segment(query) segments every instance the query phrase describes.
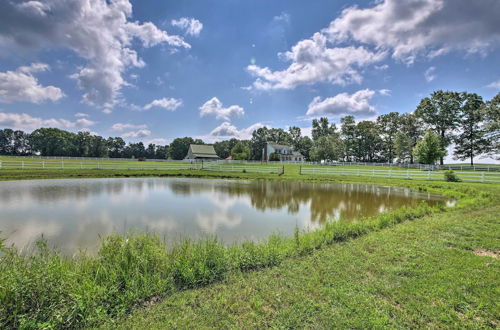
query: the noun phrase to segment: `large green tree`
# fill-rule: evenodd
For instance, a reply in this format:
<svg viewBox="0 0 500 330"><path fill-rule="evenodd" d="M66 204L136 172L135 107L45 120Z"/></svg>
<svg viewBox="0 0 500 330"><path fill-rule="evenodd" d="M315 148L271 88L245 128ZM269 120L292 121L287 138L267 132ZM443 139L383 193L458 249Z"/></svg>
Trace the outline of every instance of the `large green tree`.
<svg viewBox="0 0 500 330"><path fill-rule="evenodd" d="M470 164L474 166L474 157L485 152L487 147L488 142L485 136L485 130L483 125L485 114L483 107L483 102L482 97L474 93L469 93L463 92L461 94L462 102L461 113L458 127L460 132L455 139L455 145L454 154L456 158L461 160L470 159Z"/></svg>
<svg viewBox="0 0 500 330"><path fill-rule="evenodd" d="M322 136L314 141L310 153L310 159L313 161L323 161L321 160L330 161L337 161L341 156L342 152L340 144L340 139L330 136Z"/></svg>
<svg viewBox="0 0 500 330"><path fill-rule="evenodd" d="M304 136L299 139L299 140L296 146L294 146L294 149L302 154L306 159L306 160L310 160L310 152L313 145L313 141L308 136Z"/></svg>
<svg viewBox="0 0 500 330"><path fill-rule="evenodd" d="M286 131L280 128L270 128L268 132L268 142L277 143L275 144L291 145L292 143L291 137L289 133Z"/></svg>
<svg viewBox="0 0 500 330"><path fill-rule="evenodd" d="M232 159L237 160L249 160L251 157L251 149L248 141L240 141L232 148L231 153L231 155Z"/></svg>
<svg viewBox="0 0 500 330"><path fill-rule="evenodd" d="M220 158L225 159L231 155L231 151L234 146L239 142L239 140L235 138L231 138L230 140L221 141L217 142L214 143L214 149L217 154Z"/></svg>
<svg viewBox="0 0 500 330"><path fill-rule="evenodd" d="M74 154L71 156L84 157L90 157L91 155L92 145L93 139L90 133L88 132L79 132L74 136L73 140L74 146Z"/></svg>
<svg viewBox="0 0 500 330"><path fill-rule="evenodd" d="M12 141L13 135L13 130L8 128L0 130L0 155L8 155L12 154L12 149L13 145Z"/></svg>
<svg viewBox="0 0 500 330"><path fill-rule="evenodd" d="M410 154L409 159L411 164L413 164L414 160L412 151L418 142L422 139L424 132L421 119L414 114L416 113L407 113L400 116L400 132L408 139L409 143L409 149L404 150L404 154ZM398 158L400 157L396 155Z"/></svg>
<svg viewBox="0 0 500 330"><path fill-rule="evenodd" d="M328 118L324 117L322 117L318 120L319 119L313 119L312 124L312 135L313 141L317 141L320 137L333 135L335 134L337 129L335 125L336 124L330 124Z"/></svg>
<svg viewBox="0 0 500 330"><path fill-rule="evenodd" d="M445 150L448 145L453 141L453 132L459 125L459 120L461 105L461 98L459 93L451 91L444 91L440 90L432 93L430 97L422 99L415 112L415 113L427 126L435 131L439 136L441 149ZM444 161L444 154L440 159L440 164L443 165Z"/></svg>
<svg viewBox="0 0 500 330"><path fill-rule="evenodd" d="M39 152L43 156L70 156L74 154L75 146L73 142L73 138L74 134L72 133L55 128L41 128L32 132L30 137L34 152Z"/></svg>
<svg viewBox="0 0 500 330"><path fill-rule="evenodd" d="M356 127L355 118L352 116L346 116L341 119L341 136L343 143L343 157L345 161L353 161L355 156L356 142Z"/></svg>
<svg viewBox="0 0 500 330"><path fill-rule="evenodd" d="M124 157L124 151L126 144L126 142L120 137L110 137L107 139L107 143L109 152L109 156L115 158L119 158Z"/></svg>
<svg viewBox="0 0 500 330"><path fill-rule="evenodd" d="M100 157L98 158L108 157L108 147L106 139L100 136L92 136L92 142L91 157Z"/></svg>
<svg viewBox="0 0 500 330"><path fill-rule="evenodd" d="M168 155L168 150L169 146L167 145L158 145L156 146L155 157L157 159L167 159Z"/></svg>
<svg viewBox="0 0 500 330"><path fill-rule="evenodd" d="M291 144L294 148L296 151L302 137L300 128L295 126L291 126L293 127L289 127L288 132L290 139Z"/></svg>
<svg viewBox="0 0 500 330"><path fill-rule="evenodd" d="M154 159L156 156L156 148L157 148L156 144L150 143L147 147L145 151L145 157L148 159Z"/></svg>
<svg viewBox="0 0 500 330"><path fill-rule="evenodd" d="M399 113L395 112L392 112L378 116L376 121L383 143L382 157L386 159L391 164L395 156L394 155L394 142L396 135L400 128L400 117Z"/></svg>
<svg viewBox="0 0 500 330"><path fill-rule="evenodd" d="M360 121L356 126L356 136L355 140L356 142L354 152L355 150L355 156L357 161L366 162L375 162L381 160L380 154L383 146L383 142L379 134L377 124L371 121Z"/></svg>
<svg viewBox="0 0 500 330"><path fill-rule="evenodd" d="M486 102L483 108L485 124L484 122L485 136L488 142L485 149L485 152L496 159L500 159L500 93L499 93L489 101Z"/></svg>
<svg viewBox="0 0 500 330"><path fill-rule="evenodd" d="M419 163L424 164L429 164L433 165L438 159L443 158L446 154L446 150L442 149L441 141L440 137L432 130L428 130L421 141L418 142L413 151L414 156Z"/></svg>
<svg viewBox="0 0 500 330"><path fill-rule="evenodd" d="M404 163L408 161L413 160L412 151L413 149L411 140L409 136L402 132L398 132L394 140L394 153L400 163Z"/></svg>
<svg viewBox="0 0 500 330"><path fill-rule="evenodd" d="M253 131L252 134L251 143L252 155L252 159L257 160L262 160L263 152L265 145L268 141L269 137L269 129L265 126Z"/></svg>

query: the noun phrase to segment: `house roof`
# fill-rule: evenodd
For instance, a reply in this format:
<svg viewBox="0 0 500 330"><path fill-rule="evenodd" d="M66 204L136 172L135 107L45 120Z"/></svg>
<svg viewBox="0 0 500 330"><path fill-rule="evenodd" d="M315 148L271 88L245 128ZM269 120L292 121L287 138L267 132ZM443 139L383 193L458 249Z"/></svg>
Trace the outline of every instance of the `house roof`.
<svg viewBox="0 0 500 330"><path fill-rule="evenodd" d="M193 157L208 158L219 158L216 153L214 149L213 145L199 145L191 144L190 147Z"/></svg>
<svg viewBox="0 0 500 330"><path fill-rule="evenodd" d="M290 149L294 149L290 146L286 145L275 144L273 143L269 143L267 144L276 149L277 148Z"/></svg>

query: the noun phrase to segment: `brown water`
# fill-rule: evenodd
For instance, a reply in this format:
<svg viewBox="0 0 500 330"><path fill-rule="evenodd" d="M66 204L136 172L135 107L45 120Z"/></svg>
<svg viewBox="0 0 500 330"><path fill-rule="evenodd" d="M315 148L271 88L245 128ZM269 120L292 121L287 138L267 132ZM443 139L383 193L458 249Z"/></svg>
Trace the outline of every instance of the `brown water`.
<svg viewBox="0 0 500 330"><path fill-rule="evenodd" d="M314 229L321 227L326 221L348 221L365 216L369 216L405 205L414 205L423 200L431 204L445 203L439 196L412 191L408 189L365 185L243 181L176 178L129 178L125 179L73 179L0 182L0 236L18 247L26 247L43 234L51 246L55 246L65 253L71 253L83 249L93 252L97 249L101 237L114 233L126 233L131 231L154 232L171 242L187 236L196 239L215 234L226 243L245 240L257 240L265 238L274 233L291 234L295 227Z"/></svg>

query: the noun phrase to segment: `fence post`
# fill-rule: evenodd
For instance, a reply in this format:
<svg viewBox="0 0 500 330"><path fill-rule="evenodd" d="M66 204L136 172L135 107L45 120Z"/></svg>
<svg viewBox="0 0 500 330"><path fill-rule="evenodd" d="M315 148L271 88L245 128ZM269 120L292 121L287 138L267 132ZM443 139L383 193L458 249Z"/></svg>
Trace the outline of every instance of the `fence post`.
<svg viewBox="0 0 500 330"><path fill-rule="evenodd" d="M24 169L24 161L22 161L22 169Z"/></svg>
<svg viewBox="0 0 500 330"><path fill-rule="evenodd" d="M2 161L0 161L0 170L2 167Z"/></svg>
<svg viewBox="0 0 500 330"><path fill-rule="evenodd" d="M407 171L407 179L410 179L409 170L408 168Z"/></svg>
<svg viewBox="0 0 500 330"><path fill-rule="evenodd" d="M284 169L284 164L282 167L282 174L283 176L285 172Z"/></svg>
<svg viewBox="0 0 500 330"><path fill-rule="evenodd" d="M302 175L302 166L300 166L299 169L299 175ZM1 167L1 161L0 163L0 169Z"/></svg>
<svg viewBox="0 0 500 330"><path fill-rule="evenodd" d="M372 179L375 175L375 169L372 169Z"/></svg>
<svg viewBox="0 0 500 330"><path fill-rule="evenodd" d="M486 182L485 181L485 176L483 171L482 173L482 183Z"/></svg>
<svg viewBox="0 0 500 330"><path fill-rule="evenodd" d="M431 180L431 172L429 169L428 174L428 180Z"/></svg>
<svg viewBox="0 0 500 330"><path fill-rule="evenodd" d="M42 161L42 168L45 169L45 163L46 162Z"/></svg>
<svg viewBox="0 0 500 330"><path fill-rule="evenodd" d="M84 168L83 167L82 161L80 164L80 169Z"/></svg>

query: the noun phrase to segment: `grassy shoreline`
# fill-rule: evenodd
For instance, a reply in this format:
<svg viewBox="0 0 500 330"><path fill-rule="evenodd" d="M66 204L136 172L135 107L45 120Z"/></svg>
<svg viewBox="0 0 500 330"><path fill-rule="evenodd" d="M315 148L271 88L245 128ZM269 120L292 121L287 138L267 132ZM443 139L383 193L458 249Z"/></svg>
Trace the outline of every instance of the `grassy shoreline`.
<svg viewBox="0 0 500 330"><path fill-rule="evenodd" d="M103 324L104 329L158 328L321 328L357 329L374 328L396 328L487 329L500 327L500 310L498 300L500 289L498 278L500 271L500 261L481 252L500 250L498 233L500 205L474 210L460 210L432 214L414 221L407 221L396 226L324 247L307 255L286 259L280 265L253 272L233 273L224 280L209 286L178 292L160 301L149 301L126 317Z"/></svg>
<svg viewBox="0 0 500 330"><path fill-rule="evenodd" d="M183 290L202 287L225 279L232 274L281 265L285 261L313 254L316 250L394 226L399 223L443 213L450 210L446 208L436 209L425 205L414 208L405 208L382 214L376 217L348 223L332 223L315 232L298 232L292 237L271 236L267 241L260 243L245 243L226 248L215 239L198 242L186 241L168 251L158 238L150 235L112 236L105 239L97 257L79 256L70 259L62 257L42 244L37 254L28 257L19 255L14 249L2 246L0 268L0 327L54 327L58 328L92 326L127 315L130 311L145 302L164 298ZM494 185L432 182L342 177L315 177L301 176L291 171L282 176L261 174L176 171L169 172L147 171L84 171L77 173L73 171L56 170L42 172L2 173L0 179L23 178L28 179L75 177L168 176L269 180L298 180L307 182L340 183L365 183L397 186L435 193L459 199L452 212L478 210L497 204L500 199L500 186Z"/></svg>

